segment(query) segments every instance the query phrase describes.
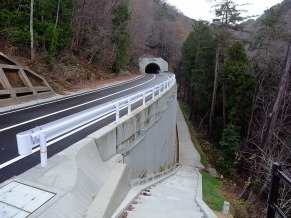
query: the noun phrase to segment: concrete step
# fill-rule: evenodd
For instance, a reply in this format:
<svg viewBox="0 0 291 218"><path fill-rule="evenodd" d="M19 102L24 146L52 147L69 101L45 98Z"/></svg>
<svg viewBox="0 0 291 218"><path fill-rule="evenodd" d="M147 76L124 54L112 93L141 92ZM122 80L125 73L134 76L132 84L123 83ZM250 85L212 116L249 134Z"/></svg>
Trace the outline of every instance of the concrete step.
<svg viewBox="0 0 291 218"><path fill-rule="evenodd" d="M161 213L157 211L153 211L148 210L150 211L126 211L127 213L127 218L204 218L204 214L201 212L180 211L178 210L173 212L173 211L170 212L168 211L164 213Z"/></svg>
<svg viewBox="0 0 291 218"><path fill-rule="evenodd" d="M140 199L137 200L136 199L134 204L132 204L132 207L139 207L151 209L157 209L168 208L170 204L171 205L175 205L175 209L182 210L188 210L188 208L192 208L196 211L200 211L200 209L195 202L192 201L170 200L170 197L166 199L160 200L162 199L152 199L149 201L147 201L147 198L150 198L150 196L148 197L144 197Z"/></svg>
<svg viewBox="0 0 291 218"><path fill-rule="evenodd" d="M154 206L151 204L142 204L132 205L133 210L144 211L158 211L162 213L167 212L169 213L177 211L184 211L186 210L188 212L201 212L200 207L190 206L186 205L186 206L181 205L183 204L178 205L173 208L174 207L169 208L169 206L163 206L158 203L156 204L158 205Z"/></svg>
<svg viewBox="0 0 291 218"><path fill-rule="evenodd" d="M184 218L198 218L203 217L200 207L198 207L195 201L196 188L198 177L196 172L194 172L193 167L186 166L182 166L176 174L153 186L143 191L134 202L131 206L130 210L127 211L128 215L127 217L139 217L156 217L167 218L171 217L175 218L179 217Z"/></svg>

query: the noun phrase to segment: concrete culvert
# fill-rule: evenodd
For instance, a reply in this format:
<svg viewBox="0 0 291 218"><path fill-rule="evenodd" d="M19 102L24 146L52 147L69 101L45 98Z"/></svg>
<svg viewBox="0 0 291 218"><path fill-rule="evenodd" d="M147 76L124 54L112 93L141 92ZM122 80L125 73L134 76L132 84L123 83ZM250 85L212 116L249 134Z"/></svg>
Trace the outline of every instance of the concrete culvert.
<svg viewBox="0 0 291 218"><path fill-rule="evenodd" d="M151 63L147 65L145 69L145 73L150 74L158 74L161 70L159 65L155 63Z"/></svg>

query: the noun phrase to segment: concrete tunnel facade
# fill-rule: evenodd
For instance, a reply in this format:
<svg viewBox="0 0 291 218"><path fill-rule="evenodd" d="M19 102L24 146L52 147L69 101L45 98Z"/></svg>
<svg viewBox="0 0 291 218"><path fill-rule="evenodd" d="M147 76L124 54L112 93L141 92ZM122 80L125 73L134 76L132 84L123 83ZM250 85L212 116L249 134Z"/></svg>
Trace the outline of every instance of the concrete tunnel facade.
<svg viewBox="0 0 291 218"><path fill-rule="evenodd" d="M156 74L162 72L167 72L168 70L168 62L161 58L148 58L144 57L146 58L140 58L139 61L139 65L141 72L149 74Z"/></svg>

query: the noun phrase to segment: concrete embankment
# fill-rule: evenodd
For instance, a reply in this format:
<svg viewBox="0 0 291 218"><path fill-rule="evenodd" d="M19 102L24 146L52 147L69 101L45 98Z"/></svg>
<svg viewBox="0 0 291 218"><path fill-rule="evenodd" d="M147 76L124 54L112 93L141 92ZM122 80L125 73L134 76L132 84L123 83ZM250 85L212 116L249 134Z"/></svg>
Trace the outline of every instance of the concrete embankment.
<svg viewBox="0 0 291 218"><path fill-rule="evenodd" d="M84 216L91 217L110 217L127 194L130 189L130 181L139 177L146 177L150 175L158 173L175 165L175 161L176 141L175 137L176 119L176 86L174 86L153 101L149 102L144 106L134 111L130 116L126 116L120 119L120 124L113 123L97 131L89 136L49 159L47 167L43 168L37 166L22 174L0 185L0 191L1 203L6 205L4 209L0 213L10 216L20 214L25 214L31 217L80 217ZM26 210L27 206L39 201L39 197L27 197L26 193L17 193L26 199L14 198L12 189L1 192L1 190L5 190L11 182L15 182L53 195L45 201L38 207L30 210Z"/></svg>

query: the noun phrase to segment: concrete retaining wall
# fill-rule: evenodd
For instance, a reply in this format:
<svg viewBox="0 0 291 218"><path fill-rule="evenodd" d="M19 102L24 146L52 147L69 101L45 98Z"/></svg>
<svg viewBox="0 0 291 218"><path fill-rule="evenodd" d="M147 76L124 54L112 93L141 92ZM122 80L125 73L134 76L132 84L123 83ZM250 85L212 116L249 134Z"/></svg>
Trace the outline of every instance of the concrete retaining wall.
<svg viewBox="0 0 291 218"><path fill-rule="evenodd" d="M44 78L27 68L22 66L21 64L0 52L0 107L8 106L23 103L29 101L42 99L50 97L56 94Z"/></svg>
<svg viewBox="0 0 291 218"><path fill-rule="evenodd" d="M132 179L146 177L151 174L157 173L169 168L175 164L176 136L176 87L173 87L171 90L164 94L164 96L158 99L153 103L147 107L136 111L133 117L122 122L117 128L117 151L123 155L124 159L124 163L128 165L132 171Z"/></svg>
<svg viewBox="0 0 291 218"><path fill-rule="evenodd" d="M175 158L176 136L175 132L176 124L176 86L173 86L154 101L148 102L146 106L133 111L131 116L126 116L120 119L120 124L113 123L99 130L65 150L54 156L48 160L48 165L45 169L37 166L12 180L51 192L56 194L55 196L31 215L28 217L65 217L78 218L83 216L96 217L110 217L117 208L119 204L129 191L130 187L130 180L138 178L143 178L162 171L169 168L175 164Z"/></svg>

